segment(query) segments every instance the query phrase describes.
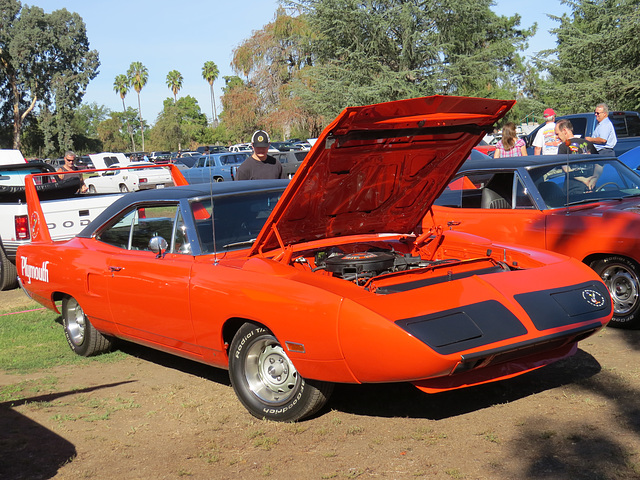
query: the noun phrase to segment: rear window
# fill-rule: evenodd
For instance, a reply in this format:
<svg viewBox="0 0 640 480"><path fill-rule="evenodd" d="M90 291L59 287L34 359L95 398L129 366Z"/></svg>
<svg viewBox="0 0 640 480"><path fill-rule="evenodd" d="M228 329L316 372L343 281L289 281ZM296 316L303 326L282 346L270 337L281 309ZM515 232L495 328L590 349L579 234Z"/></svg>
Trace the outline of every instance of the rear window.
<svg viewBox="0 0 640 480"><path fill-rule="evenodd" d="M609 115L613 124L618 138L640 136L640 116L636 115L621 113L613 113Z"/></svg>

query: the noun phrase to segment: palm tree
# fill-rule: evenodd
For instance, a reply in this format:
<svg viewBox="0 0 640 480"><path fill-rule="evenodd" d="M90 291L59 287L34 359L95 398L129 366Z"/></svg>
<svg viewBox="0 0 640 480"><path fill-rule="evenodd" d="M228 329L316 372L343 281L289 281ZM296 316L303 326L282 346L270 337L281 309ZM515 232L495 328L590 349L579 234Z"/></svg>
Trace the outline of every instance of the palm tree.
<svg viewBox="0 0 640 480"><path fill-rule="evenodd" d="M216 64L212 61L206 61L202 69L202 75L205 80L210 84L211 97L212 105L212 117L213 125L217 126L218 121L216 112L214 91L213 86L214 81L218 78L219 70Z"/></svg>
<svg viewBox="0 0 640 480"><path fill-rule="evenodd" d="M132 62L127 72L127 76L129 81L129 85L133 87L137 93L138 97L139 115L142 137L142 150L145 151L144 130L141 111L140 96L140 90L146 85L148 78L148 69L140 62Z"/></svg>
<svg viewBox="0 0 640 480"><path fill-rule="evenodd" d="M126 116L126 108L124 99L130 88L129 81L125 74L120 74L116 76L114 83L114 90L120 97L122 101L123 105L123 110L125 115L125 119L127 126L127 130L131 137L132 145L132 151L136 151L133 133L130 125Z"/></svg>
<svg viewBox="0 0 640 480"><path fill-rule="evenodd" d="M183 77L179 71L175 70L171 70L167 75L166 79L166 83L169 88L174 94L174 104L178 103L177 102L177 94L181 88L183 81Z"/></svg>

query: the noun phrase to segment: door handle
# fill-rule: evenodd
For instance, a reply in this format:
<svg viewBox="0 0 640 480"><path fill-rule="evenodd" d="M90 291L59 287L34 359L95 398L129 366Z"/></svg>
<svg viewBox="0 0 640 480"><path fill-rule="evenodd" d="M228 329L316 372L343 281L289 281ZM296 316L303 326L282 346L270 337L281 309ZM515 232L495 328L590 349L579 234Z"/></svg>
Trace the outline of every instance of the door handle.
<svg viewBox="0 0 640 480"><path fill-rule="evenodd" d="M108 268L111 272L113 278L115 272L118 272L124 269L124 267L116 266L109 266Z"/></svg>
<svg viewBox="0 0 640 480"><path fill-rule="evenodd" d="M459 221L449 221L448 220L447 225L449 228L449 230L451 230L453 226L457 226L461 224L461 222Z"/></svg>

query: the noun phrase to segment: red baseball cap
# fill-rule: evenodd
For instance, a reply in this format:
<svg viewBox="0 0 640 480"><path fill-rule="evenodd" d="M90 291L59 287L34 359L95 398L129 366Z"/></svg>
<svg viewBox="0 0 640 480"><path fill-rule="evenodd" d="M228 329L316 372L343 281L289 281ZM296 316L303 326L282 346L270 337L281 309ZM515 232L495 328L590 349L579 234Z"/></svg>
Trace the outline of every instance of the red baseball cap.
<svg viewBox="0 0 640 480"><path fill-rule="evenodd" d="M543 115L545 117L550 117L555 116L555 112L552 108L548 108L544 110Z"/></svg>

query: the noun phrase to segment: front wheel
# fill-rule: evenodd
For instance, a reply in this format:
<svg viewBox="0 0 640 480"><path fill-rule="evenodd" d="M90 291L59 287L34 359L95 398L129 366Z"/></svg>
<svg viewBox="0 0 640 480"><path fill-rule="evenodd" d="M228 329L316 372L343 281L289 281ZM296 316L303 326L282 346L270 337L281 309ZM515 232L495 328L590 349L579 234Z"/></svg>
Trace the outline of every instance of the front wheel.
<svg viewBox="0 0 640 480"><path fill-rule="evenodd" d="M238 398L248 411L255 417L284 422L293 422L312 415L326 404L333 389L333 384L323 382L306 380L300 376L278 341L270 331L256 324L246 323L239 330L234 337L230 347L229 370L231 383Z"/></svg>
<svg viewBox="0 0 640 480"><path fill-rule="evenodd" d="M77 354L86 357L106 352L110 350L112 346L112 340L104 336L95 329L88 318L87 318L78 302L73 297L66 297L62 303L62 308L63 324L66 338L71 349Z"/></svg>
<svg viewBox="0 0 640 480"><path fill-rule="evenodd" d="M614 313L610 325L616 327L630 329L640 328L640 266L633 259L617 256L611 256L592 262L590 265L603 280L610 292L614 308Z"/></svg>

